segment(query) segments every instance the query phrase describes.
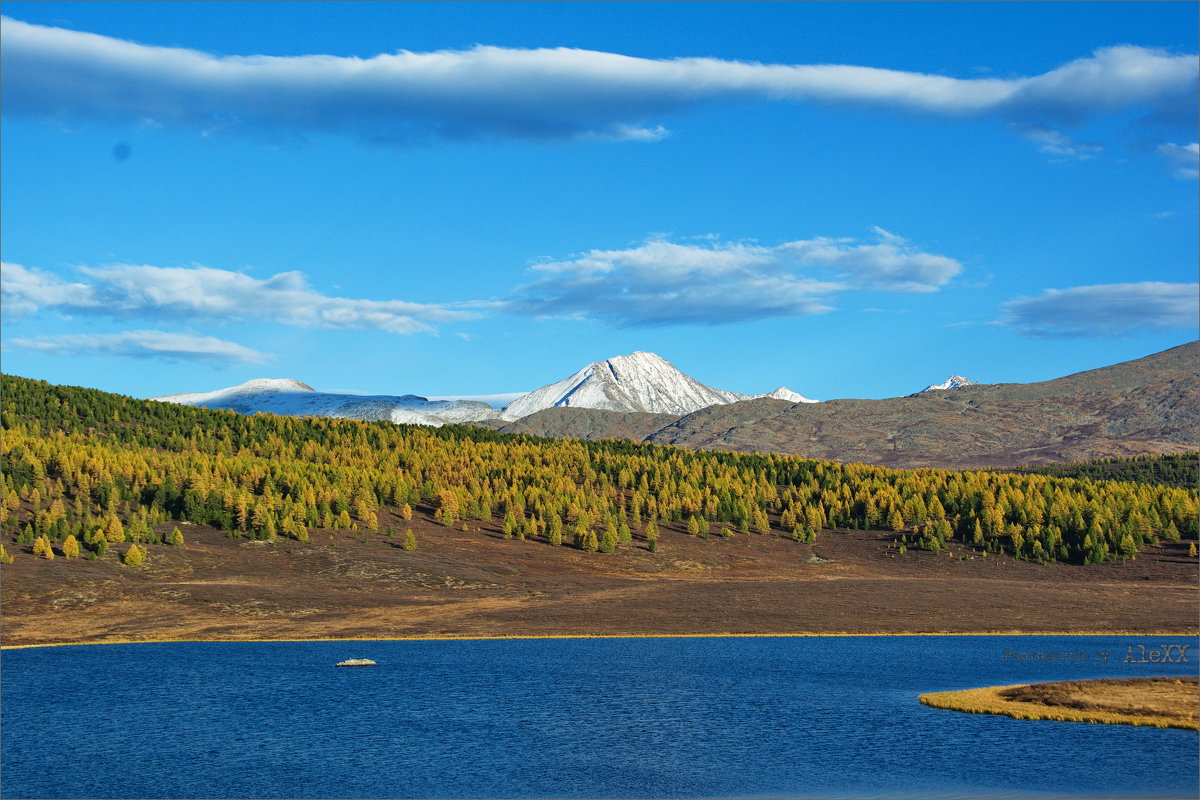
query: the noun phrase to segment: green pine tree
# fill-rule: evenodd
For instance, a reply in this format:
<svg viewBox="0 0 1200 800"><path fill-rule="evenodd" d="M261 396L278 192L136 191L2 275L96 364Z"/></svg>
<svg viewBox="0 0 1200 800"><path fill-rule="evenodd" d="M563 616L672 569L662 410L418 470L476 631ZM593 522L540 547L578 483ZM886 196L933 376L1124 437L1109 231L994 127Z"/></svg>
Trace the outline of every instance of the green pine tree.
<svg viewBox="0 0 1200 800"><path fill-rule="evenodd" d="M136 544L131 544L129 549L125 554L121 562L127 566L136 566L141 564L145 561L147 552L145 548Z"/></svg>
<svg viewBox="0 0 1200 800"><path fill-rule="evenodd" d="M615 530L607 527L601 536L598 543L598 551L604 553L611 553L615 551L617 540Z"/></svg>
<svg viewBox="0 0 1200 800"><path fill-rule="evenodd" d="M582 534L579 541L579 548L585 552L597 552L599 549L599 543L596 534L591 529L586 529Z"/></svg>

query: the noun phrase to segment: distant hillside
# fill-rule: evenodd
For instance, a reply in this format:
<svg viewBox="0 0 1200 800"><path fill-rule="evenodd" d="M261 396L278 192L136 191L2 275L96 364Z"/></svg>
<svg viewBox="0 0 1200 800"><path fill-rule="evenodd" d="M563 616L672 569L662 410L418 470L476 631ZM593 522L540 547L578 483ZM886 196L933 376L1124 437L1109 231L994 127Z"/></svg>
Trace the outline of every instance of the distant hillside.
<svg viewBox="0 0 1200 800"><path fill-rule="evenodd" d="M650 432L657 420L617 416L567 408L540 412L503 427L502 431L589 439L626 438L690 448L780 452L808 457L909 468L931 466L959 468L1049 463L1195 450L1200 442L1200 343L1193 342L1147 357L1040 383L972 385L948 391L882 400L839 400L799 405L771 399L757 399L706 408L673 419Z"/></svg>

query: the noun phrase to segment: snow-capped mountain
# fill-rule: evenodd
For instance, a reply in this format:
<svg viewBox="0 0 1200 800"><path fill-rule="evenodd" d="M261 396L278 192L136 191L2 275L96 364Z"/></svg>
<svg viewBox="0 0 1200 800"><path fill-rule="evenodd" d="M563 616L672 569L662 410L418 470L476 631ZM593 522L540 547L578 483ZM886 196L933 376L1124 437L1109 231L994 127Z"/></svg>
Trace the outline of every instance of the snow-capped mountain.
<svg viewBox="0 0 1200 800"><path fill-rule="evenodd" d="M255 379L239 385L210 392L177 394L151 398L156 401L231 410L243 414L263 412L294 416L317 416L377 421L384 420L399 424L438 425L475 422L499 417L498 412L486 403L466 400L434 401L415 395L393 396L377 396L319 392L299 381L287 379Z"/></svg>
<svg viewBox="0 0 1200 800"><path fill-rule="evenodd" d="M811 399L791 390L784 386L782 386L771 392L751 396L754 398L769 398L782 400L794 403L817 403L821 401Z"/></svg>
<svg viewBox="0 0 1200 800"><path fill-rule="evenodd" d="M709 406L736 402L746 396L709 387L688 376L657 355L640 351L629 355L615 357L599 362L593 362L569 377L538 389L517 399L503 409L504 419L517 419L550 407L575 407L605 410L684 414Z"/></svg>
<svg viewBox="0 0 1200 800"><path fill-rule="evenodd" d="M551 407L572 407L631 412L686 414L714 405L722 405L759 397L772 397L793 402L815 402L783 387L764 395L746 395L710 387L690 377L656 354L638 351L626 356L618 356L599 362L593 362L569 377L531 392L510 403L502 412L503 418L514 420Z"/></svg>
<svg viewBox="0 0 1200 800"><path fill-rule="evenodd" d="M919 393L941 390L951 390L960 389L969 386L980 385L960 375L951 375L943 383L929 385Z"/></svg>

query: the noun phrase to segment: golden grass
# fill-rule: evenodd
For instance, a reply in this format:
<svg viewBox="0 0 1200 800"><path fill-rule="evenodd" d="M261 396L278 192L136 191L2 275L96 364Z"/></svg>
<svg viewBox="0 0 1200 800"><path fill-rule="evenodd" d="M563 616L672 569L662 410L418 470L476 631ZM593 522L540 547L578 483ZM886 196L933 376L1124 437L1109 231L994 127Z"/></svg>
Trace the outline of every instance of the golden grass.
<svg viewBox="0 0 1200 800"><path fill-rule="evenodd" d="M1018 719L1040 719L1200 730L1200 683L1195 676L1083 680L994 687L924 694L919 696L920 702L931 707L967 712L1003 715Z"/></svg>

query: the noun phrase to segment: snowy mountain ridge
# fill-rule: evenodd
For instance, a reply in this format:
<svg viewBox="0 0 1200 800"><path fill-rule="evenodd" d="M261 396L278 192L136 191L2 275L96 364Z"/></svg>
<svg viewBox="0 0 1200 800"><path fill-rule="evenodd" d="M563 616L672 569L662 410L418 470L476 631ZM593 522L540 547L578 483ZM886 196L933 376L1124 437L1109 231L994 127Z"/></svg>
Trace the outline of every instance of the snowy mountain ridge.
<svg viewBox="0 0 1200 800"><path fill-rule="evenodd" d="M288 379L257 379L215 391L175 394L151 398L157 401L232 410L244 414L263 412L294 416L318 416L390 421L399 424L443 425L501 419L512 421L552 407L570 407L628 412L668 413L682 415L715 405L725 405L751 399L770 398L793 403L818 403L783 386L769 393L749 395L718 389L702 384L656 354L640 351L591 363L569 377L522 395L480 395L478 399L433 399L416 395L397 396L320 392L300 381ZM501 398L510 401L499 412L485 401Z"/></svg>
<svg viewBox="0 0 1200 800"><path fill-rule="evenodd" d="M261 395L291 393L315 392L316 390L304 383L293 379L263 379L251 379L237 386L204 393L198 392L176 394L152 398L152 400L188 405L207 405L210 400L229 401Z"/></svg>
<svg viewBox="0 0 1200 800"><path fill-rule="evenodd" d="M497 412L486 403L465 400L435 401L416 395L393 396L322 393L299 381L288 379L254 379L239 385L210 392L177 394L150 398L156 401L231 410L243 414L263 412L292 416L316 416L392 422L398 424L418 424L439 427L445 424L466 423L498 418Z"/></svg>

